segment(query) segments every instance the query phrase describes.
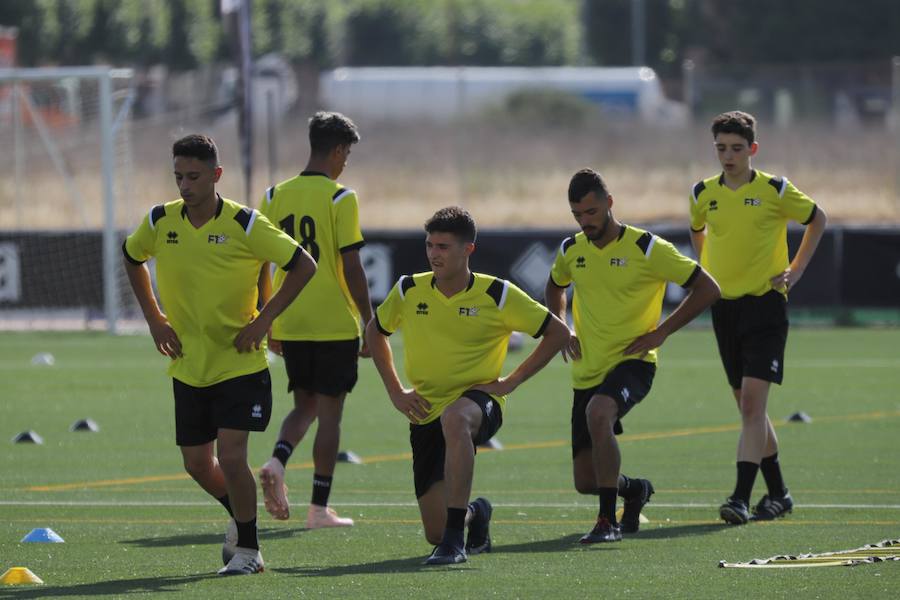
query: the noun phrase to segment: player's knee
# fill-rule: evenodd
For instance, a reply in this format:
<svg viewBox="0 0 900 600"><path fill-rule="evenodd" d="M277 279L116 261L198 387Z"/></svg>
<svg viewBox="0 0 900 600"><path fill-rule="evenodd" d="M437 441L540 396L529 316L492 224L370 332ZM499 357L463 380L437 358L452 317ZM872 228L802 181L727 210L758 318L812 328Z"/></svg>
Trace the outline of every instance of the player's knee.
<svg viewBox="0 0 900 600"><path fill-rule="evenodd" d="M594 478L587 480L576 477L574 481L574 485L576 490L579 494L583 494L590 495L596 493L596 483Z"/></svg>
<svg viewBox="0 0 900 600"><path fill-rule="evenodd" d="M213 462L207 458L191 458L185 457L183 461L185 471L195 480L204 478L207 474L211 473L214 467Z"/></svg>
<svg viewBox="0 0 900 600"><path fill-rule="evenodd" d="M220 467L227 473L234 472L246 468L247 462L247 456L245 450L241 448L220 448L218 456Z"/></svg>
<svg viewBox="0 0 900 600"><path fill-rule="evenodd" d="M756 401L750 398L743 398L740 404L740 413L744 422L749 422L764 421L766 416L765 403Z"/></svg>
<svg viewBox="0 0 900 600"><path fill-rule="evenodd" d="M447 410L440 417L442 428L445 438L454 437L463 434L468 434L471 428L471 423L469 418L464 412L457 410Z"/></svg>
<svg viewBox="0 0 900 600"><path fill-rule="evenodd" d="M614 402L610 399L601 400L595 399L590 402L586 410L586 418L591 431L598 430L611 430L617 418L617 408Z"/></svg>

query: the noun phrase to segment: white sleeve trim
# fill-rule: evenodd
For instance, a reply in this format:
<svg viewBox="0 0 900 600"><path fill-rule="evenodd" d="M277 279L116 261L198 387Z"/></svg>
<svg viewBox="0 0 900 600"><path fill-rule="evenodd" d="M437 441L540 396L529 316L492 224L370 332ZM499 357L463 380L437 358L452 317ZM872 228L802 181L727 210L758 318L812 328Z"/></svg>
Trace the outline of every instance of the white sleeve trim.
<svg viewBox="0 0 900 600"><path fill-rule="evenodd" d="M507 298L509 286L509 282L505 279L503 282L503 289L501 295L500 302L498 303L498 307L501 311L503 309Z"/></svg>
<svg viewBox="0 0 900 600"><path fill-rule="evenodd" d="M649 258L653 247L657 239L658 239L656 235L651 235L651 239L648 245L647 250L644 255Z"/></svg>
<svg viewBox="0 0 900 600"><path fill-rule="evenodd" d="M254 209L251 212L251 216L246 229L246 233L249 237L250 234L256 219L258 215L258 211Z"/></svg>
<svg viewBox="0 0 900 600"><path fill-rule="evenodd" d="M151 208L148 214L148 222L151 229L151 230L155 231L156 227L156 225L153 218L153 211L155 207L155 206Z"/></svg>
<svg viewBox="0 0 900 600"><path fill-rule="evenodd" d="M788 181L787 177L782 177L782 185L780 190L778 194L780 199L781 198L782 198L789 184L789 179Z"/></svg>
<svg viewBox="0 0 900 600"><path fill-rule="evenodd" d="M274 186L267 188L266 195L266 200L267 204L270 204L274 196Z"/></svg>
<svg viewBox="0 0 900 600"><path fill-rule="evenodd" d="M333 204L337 204L339 202L348 195L354 193L354 190L347 188L345 188L342 192L335 197L333 199Z"/></svg>
<svg viewBox="0 0 900 600"><path fill-rule="evenodd" d="M403 289L403 283L404 279L408 277L407 275L402 275L398 280L396 284L399 294L400 298L405 301L405 293Z"/></svg>

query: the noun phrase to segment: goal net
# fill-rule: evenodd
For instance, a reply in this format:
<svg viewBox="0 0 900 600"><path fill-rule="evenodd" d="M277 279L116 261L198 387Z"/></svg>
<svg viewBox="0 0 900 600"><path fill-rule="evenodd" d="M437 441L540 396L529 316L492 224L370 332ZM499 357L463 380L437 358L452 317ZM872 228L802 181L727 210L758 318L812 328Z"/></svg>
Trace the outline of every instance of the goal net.
<svg viewBox="0 0 900 600"><path fill-rule="evenodd" d="M131 147L131 108L135 97L131 72L103 67L72 67L39 69L0 69L0 143L4 149L0 160L0 329L73 329L100 328L115 332L136 312L127 285L119 248L125 226L137 219L125 201L133 169Z"/></svg>

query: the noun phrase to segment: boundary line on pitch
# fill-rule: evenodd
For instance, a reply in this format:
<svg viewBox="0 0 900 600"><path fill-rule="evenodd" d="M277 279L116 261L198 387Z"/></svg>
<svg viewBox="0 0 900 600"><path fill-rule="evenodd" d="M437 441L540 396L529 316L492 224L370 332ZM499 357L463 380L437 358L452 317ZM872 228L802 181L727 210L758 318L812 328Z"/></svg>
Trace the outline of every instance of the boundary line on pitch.
<svg viewBox="0 0 900 600"><path fill-rule="evenodd" d="M47 485L22 487L22 491L39 492L66 491L76 489L109 487L166 481L190 480L188 473L181 473L173 475L161 475ZM624 434L618 437L620 441L638 441L677 438L702 434L740 431L741 427L740 422L726 425L710 426L633 434ZM858 421L894 417L900 416L900 410L893 411L879 411L847 415L818 417L815 422ZM553 440L549 441L505 445L503 451L518 450L556 448L570 445L570 440ZM410 451L396 454L375 455L364 459L362 464L369 464L410 460L412 456ZM313 465L312 460L302 463L288 465L287 470L311 469ZM496 452L492 449L483 448L480 452ZM782 423L772 423L777 428L785 425Z"/></svg>

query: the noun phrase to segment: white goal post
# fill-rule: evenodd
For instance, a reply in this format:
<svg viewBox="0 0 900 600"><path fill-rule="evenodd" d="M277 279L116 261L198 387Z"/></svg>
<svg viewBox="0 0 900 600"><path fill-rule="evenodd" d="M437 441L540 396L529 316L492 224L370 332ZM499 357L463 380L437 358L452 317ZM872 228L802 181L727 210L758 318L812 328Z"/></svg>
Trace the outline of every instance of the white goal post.
<svg viewBox="0 0 900 600"><path fill-rule="evenodd" d="M0 310L38 315L52 310L45 308L65 304L55 294L63 298L76 285L101 285L95 272L80 277L94 281L79 281L78 274L54 284L38 283L42 296L28 298L28 269L41 270L53 260L62 260L59 272L78 268L77 261L65 255L65 242L54 256L29 263L27 257L16 253L16 237L28 234L48 236L76 232L83 236L97 234L102 235L102 321L109 332L116 333L122 304L120 233L117 226L116 193L124 190L128 173L122 172L122 161L130 156L129 121L135 96L131 70L98 66L49 68L0 68L0 139L7 151L0 167L5 184L0 191L0 203L6 216L0 217L0 232L4 237L5 259L0 261ZM97 261L97 256L82 257L81 266Z"/></svg>

